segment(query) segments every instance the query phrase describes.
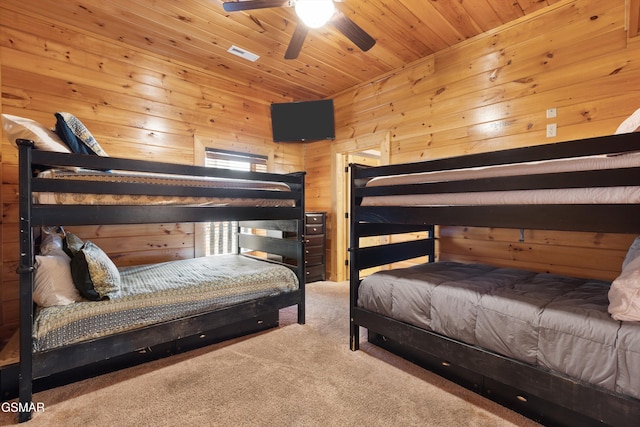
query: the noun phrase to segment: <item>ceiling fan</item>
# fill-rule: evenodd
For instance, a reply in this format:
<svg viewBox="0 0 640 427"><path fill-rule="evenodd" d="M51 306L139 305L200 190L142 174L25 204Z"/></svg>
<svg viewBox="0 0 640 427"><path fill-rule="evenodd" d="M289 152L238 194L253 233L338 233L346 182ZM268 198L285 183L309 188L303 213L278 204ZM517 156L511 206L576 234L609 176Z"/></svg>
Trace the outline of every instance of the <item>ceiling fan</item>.
<svg viewBox="0 0 640 427"><path fill-rule="evenodd" d="M377 43L372 37L339 10L335 9L333 0L247 0L243 1L230 1L222 3L224 10L228 12L243 11L266 8L281 7L295 7L296 13L300 19L293 34L285 54L285 59L296 59L300 52L309 28L317 28L329 22L363 51L367 51Z"/></svg>

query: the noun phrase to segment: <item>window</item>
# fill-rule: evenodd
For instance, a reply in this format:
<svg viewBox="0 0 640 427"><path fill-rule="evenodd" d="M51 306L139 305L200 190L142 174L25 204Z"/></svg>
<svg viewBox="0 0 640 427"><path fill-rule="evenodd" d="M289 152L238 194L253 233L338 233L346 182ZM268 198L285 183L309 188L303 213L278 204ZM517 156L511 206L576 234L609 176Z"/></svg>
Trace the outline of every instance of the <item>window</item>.
<svg viewBox="0 0 640 427"><path fill-rule="evenodd" d="M205 166L243 171L267 172L267 162L268 158L265 156L206 148L205 151ZM216 255L236 253L237 243L237 229L238 225L237 221L219 221L208 223L205 228L206 241L205 242L205 251L206 255Z"/></svg>

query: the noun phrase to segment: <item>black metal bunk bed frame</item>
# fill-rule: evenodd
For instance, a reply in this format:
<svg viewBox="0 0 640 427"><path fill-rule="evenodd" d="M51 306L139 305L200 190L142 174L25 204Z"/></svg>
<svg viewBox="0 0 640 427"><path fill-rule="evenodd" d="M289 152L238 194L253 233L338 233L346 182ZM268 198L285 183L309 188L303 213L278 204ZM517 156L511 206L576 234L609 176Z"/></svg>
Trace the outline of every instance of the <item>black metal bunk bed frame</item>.
<svg viewBox="0 0 640 427"><path fill-rule="evenodd" d="M640 205L576 205L424 206L405 207L361 206L363 197L375 195L439 193L550 188L601 187L624 185L640 185L640 168L548 174L515 178L494 178L389 187L364 187L374 176L382 176L602 154L619 154L640 151L640 133L603 137L413 163L375 167L351 164L350 327L350 346L353 351L359 350L361 327L367 328L369 341L402 356L485 396L541 422L556 425L632 425L640 419L640 401L604 390L500 355L357 307L361 270L425 256L433 263L435 259L434 225L472 226L606 232L611 233L640 233ZM360 238L404 233L425 231L428 237L420 240L360 247Z"/></svg>
<svg viewBox="0 0 640 427"><path fill-rule="evenodd" d="M171 352L179 351L181 347L194 347L193 342L207 336L205 344L277 326L279 309L297 304L298 323L305 323L304 220L304 172L281 174L242 172L204 167L50 152L35 150L31 141L18 140L19 155L20 243L20 261L18 269L20 284L20 355L18 389L19 403L19 422L31 419L33 384L35 380L62 372L172 342ZM275 296L261 298L208 312L42 352L33 352L32 335L34 308L32 296L34 275L34 228L49 225L83 225L227 221L239 221L239 227L295 232L296 238L281 239L255 234L239 234L238 250L259 251L297 260L295 266L261 258L260 260L282 264L292 269L296 274L299 284L298 290ZM69 166L103 170L130 170L155 173L224 178L248 179L286 183L290 186L291 192L247 189L204 188L147 184L86 182L43 179L33 176L34 165ZM32 203L33 192L55 192L157 195L277 199L295 200L295 207L225 207L162 206L40 205Z"/></svg>

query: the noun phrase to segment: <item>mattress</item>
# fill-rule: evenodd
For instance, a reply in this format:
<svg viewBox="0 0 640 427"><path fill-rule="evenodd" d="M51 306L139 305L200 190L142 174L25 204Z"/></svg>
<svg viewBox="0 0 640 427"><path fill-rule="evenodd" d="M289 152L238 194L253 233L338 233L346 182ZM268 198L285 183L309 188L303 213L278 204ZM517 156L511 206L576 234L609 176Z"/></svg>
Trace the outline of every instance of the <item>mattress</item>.
<svg viewBox="0 0 640 427"><path fill-rule="evenodd" d="M609 282L474 264L464 264L453 262L436 262L400 269L381 271L363 279L359 289L358 306L385 316L474 345L529 364L537 366L629 396L640 398L640 387L637 380L640 370L640 322L621 322L615 320L607 313Z"/></svg>
<svg viewBox="0 0 640 427"><path fill-rule="evenodd" d="M120 268L121 290L119 297L104 301L83 301L64 306L38 308L35 314L33 338L35 351L44 351L85 340L131 330L152 324L214 310L258 298L272 296L298 289L298 280L292 270L283 266L238 255L219 255L155 264Z"/></svg>
<svg viewBox="0 0 640 427"><path fill-rule="evenodd" d="M133 183L206 188L257 190L281 192L290 192L289 186L283 183L264 181L174 175L112 171L105 172L85 169L74 170L64 169L50 169L39 173L38 178L118 183ZM252 198L175 196L153 195L138 195L35 192L34 197L34 203L45 204L109 205L171 205L208 206L229 206L276 207L283 206L290 207L295 206L295 201L287 199Z"/></svg>
<svg viewBox="0 0 640 427"><path fill-rule="evenodd" d="M375 206L486 205L527 204L594 204L640 203L640 187L632 186L610 187L578 188L473 192L376 196L365 197L362 202L362 206ZM539 174L640 167L640 154L634 153L614 156L594 156L481 167L376 177L367 183L367 187L392 186L400 186L416 184L517 176L527 176Z"/></svg>

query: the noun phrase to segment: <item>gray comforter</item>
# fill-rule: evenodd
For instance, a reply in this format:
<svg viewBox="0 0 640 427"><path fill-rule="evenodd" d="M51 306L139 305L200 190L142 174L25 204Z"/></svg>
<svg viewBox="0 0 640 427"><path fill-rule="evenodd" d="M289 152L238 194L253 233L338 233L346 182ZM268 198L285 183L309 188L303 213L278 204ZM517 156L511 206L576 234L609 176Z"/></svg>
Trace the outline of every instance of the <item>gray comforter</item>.
<svg viewBox="0 0 640 427"><path fill-rule="evenodd" d="M533 365L537 365L604 388L640 399L640 322L622 322L614 320L607 311L609 282L480 265L445 262L437 262L407 268L378 272L364 279L359 289L358 305L371 311L484 348Z"/></svg>

